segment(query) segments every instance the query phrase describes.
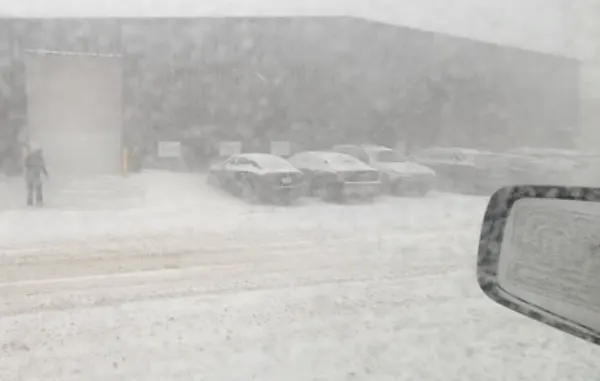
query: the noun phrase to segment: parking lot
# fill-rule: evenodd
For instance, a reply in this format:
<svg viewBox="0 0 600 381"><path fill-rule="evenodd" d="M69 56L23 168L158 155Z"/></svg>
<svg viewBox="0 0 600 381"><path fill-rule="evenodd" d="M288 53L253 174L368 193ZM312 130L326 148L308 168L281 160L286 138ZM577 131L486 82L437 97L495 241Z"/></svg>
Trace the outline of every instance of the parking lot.
<svg viewBox="0 0 600 381"><path fill-rule="evenodd" d="M494 305L478 289L474 274L479 228L487 198L432 192L425 197L382 197L373 202L343 205L304 198L291 206L252 205L206 185L204 175L161 172L148 172L130 177L49 182L45 209L25 208L20 182L2 182L2 211L0 215L0 325L2 329L0 372L8 379L116 380L193 379L199 373L206 379L231 380L254 378L263 380L352 379L486 380L564 378L587 381L593 378L598 349Z"/></svg>

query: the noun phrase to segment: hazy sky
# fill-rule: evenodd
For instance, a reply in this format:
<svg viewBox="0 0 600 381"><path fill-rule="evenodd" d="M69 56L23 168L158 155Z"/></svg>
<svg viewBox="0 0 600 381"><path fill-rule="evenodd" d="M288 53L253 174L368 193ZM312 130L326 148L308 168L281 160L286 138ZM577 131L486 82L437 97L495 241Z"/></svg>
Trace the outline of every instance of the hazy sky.
<svg viewBox="0 0 600 381"><path fill-rule="evenodd" d="M349 15L379 20L396 24L540 51L587 59L593 55L600 42L600 0L292 0L19 0L0 0L0 12L8 15L32 17L65 16L169 16L278 15Z"/></svg>

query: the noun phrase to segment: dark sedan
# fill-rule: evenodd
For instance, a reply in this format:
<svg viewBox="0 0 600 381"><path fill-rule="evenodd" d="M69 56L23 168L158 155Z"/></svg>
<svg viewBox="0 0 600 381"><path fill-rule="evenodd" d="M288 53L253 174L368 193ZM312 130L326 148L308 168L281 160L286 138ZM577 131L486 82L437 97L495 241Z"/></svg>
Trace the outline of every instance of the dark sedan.
<svg viewBox="0 0 600 381"><path fill-rule="evenodd" d="M268 154L254 153L233 155L224 161L211 166L208 178L209 184L219 187L236 196L249 201L264 201L289 204L295 201L302 195L303 185L303 174L283 158Z"/></svg>
<svg viewBox="0 0 600 381"><path fill-rule="evenodd" d="M324 200L341 202L350 197L375 198L380 192L379 172L373 168L350 155L334 152L321 152L305 152L297 154L289 159L291 164L305 173L308 192L311 195L317 196Z"/></svg>

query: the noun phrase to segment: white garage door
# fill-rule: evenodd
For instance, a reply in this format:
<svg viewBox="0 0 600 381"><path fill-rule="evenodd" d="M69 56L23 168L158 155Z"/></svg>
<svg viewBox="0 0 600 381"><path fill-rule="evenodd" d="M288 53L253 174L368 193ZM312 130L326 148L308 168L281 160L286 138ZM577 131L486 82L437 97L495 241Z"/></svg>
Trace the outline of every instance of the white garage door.
<svg viewBox="0 0 600 381"><path fill-rule="evenodd" d="M122 125L121 98L121 63L119 58L102 56L47 53L29 53L27 59L28 131L31 140L39 142L43 147L49 172L59 176L77 176L121 173Z"/></svg>

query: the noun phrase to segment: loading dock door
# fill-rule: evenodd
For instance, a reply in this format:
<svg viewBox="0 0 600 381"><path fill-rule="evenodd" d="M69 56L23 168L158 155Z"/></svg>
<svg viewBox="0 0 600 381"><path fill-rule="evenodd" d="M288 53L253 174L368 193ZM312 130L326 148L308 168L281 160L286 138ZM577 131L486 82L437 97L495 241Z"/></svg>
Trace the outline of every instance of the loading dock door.
<svg viewBox="0 0 600 381"><path fill-rule="evenodd" d="M54 175L71 177L75 176L115 174L121 173L122 123L121 98L121 60L116 57L76 54L46 53L27 53L28 132L30 139L39 142L43 147L49 172Z"/></svg>

